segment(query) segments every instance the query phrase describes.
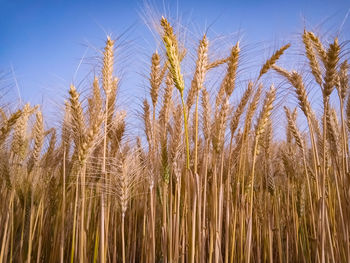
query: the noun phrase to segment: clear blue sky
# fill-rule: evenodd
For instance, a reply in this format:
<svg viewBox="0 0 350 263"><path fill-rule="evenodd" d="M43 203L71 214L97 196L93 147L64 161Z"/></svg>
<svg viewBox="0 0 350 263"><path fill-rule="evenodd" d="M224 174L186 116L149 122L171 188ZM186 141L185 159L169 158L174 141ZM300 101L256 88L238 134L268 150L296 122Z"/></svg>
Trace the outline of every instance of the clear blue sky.
<svg viewBox="0 0 350 263"><path fill-rule="evenodd" d="M55 102L55 96L62 97L73 80L78 85L88 71L92 69L95 62L96 48L103 48L106 32L111 33L116 37L127 31L121 39L122 45L121 51L126 53L120 56L120 64L124 67L122 89L125 97L131 100L142 97L145 92L141 73L148 68L140 63L147 60L156 47L152 43L152 35L140 17L140 12L144 4L143 1L128 1L54 0L39 1L33 0L0 0L0 70L9 71L13 68L21 95L22 99L34 103L40 103L42 99L50 98ZM151 3L162 13L164 4L167 12L174 16L179 12L186 23L191 23L204 32L206 25L213 23L211 29L219 34L224 34L244 30L244 36L245 42L252 43L273 40L280 37L286 37L302 31L305 17L308 25L315 25L325 22L325 31L334 26L339 27L347 12L350 7L350 0L292 0L271 1L267 0L213 1L204 0L200 1L189 0L169 1L165 2L153 0ZM85 56L84 62L77 75L75 73L81 58ZM7 81L14 83L11 74L7 76ZM350 31L349 25L347 21L345 29Z"/></svg>

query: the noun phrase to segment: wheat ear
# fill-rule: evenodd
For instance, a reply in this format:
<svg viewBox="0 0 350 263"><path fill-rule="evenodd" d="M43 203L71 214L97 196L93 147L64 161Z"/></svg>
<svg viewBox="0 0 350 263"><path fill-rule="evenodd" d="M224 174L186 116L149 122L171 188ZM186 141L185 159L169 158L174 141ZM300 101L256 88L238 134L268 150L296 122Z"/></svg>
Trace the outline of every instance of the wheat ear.
<svg viewBox="0 0 350 263"><path fill-rule="evenodd" d="M265 74L276 62L285 51L286 50L290 47L290 44L286 44L274 53L265 63L262 67L259 73L258 80L262 77L261 76Z"/></svg>
<svg viewBox="0 0 350 263"><path fill-rule="evenodd" d="M172 28L166 19L163 16L161 20L161 25L163 28L163 40L166 50L169 71L171 75L175 87L179 90L183 107L184 123L185 134L186 148L186 165L187 169L190 169L190 160L188 128L188 123L186 110L186 106L184 100L184 87L185 89L184 83L183 76L181 72L180 63L180 59L177 40L173 32Z"/></svg>

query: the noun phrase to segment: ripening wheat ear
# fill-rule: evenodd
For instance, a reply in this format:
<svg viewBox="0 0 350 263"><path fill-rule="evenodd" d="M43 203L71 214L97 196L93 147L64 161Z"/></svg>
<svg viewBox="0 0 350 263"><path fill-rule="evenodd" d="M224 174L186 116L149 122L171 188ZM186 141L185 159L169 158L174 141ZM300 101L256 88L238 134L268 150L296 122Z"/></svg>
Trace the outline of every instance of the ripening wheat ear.
<svg viewBox="0 0 350 263"><path fill-rule="evenodd" d="M271 114L272 109L273 107L273 103L275 99L276 91L273 85L270 88L270 90L266 95L262 110L260 113L256 127L255 132L257 139L263 133L266 126L268 120Z"/></svg>
<svg viewBox="0 0 350 263"><path fill-rule="evenodd" d="M226 129L226 123L228 114L229 106L229 101L227 96L221 106L221 108L216 119L214 120L212 136L212 142L214 150L218 153L222 151L223 150L225 133Z"/></svg>
<svg viewBox="0 0 350 263"><path fill-rule="evenodd" d="M166 88L165 86L165 91L163 96L163 100L162 107L160 111L159 117L160 123L161 121L162 128L165 128L167 126L169 119L170 115L169 111L171 107L172 103L172 98L174 86L170 76L170 74L168 74L165 80Z"/></svg>
<svg viewBox="0 0 350 263"><path fill-rule="evenodd" d="M325 97L329 97L329 96L332 92L336 84L337 80L337 65L339 61L339 59L340 47L338 43L338 39L336 38L332 44L330 44L329 48L327 51L327 59L325 65L326 71L324 79L323 93Z"/></svg>
<svg viewBox="0 0 350 263"><path fill-rule="evenodd" d="M324 64L326 64L327 57L327 53L320 39L312 32L307 32L307 34L316 50L319 57L323 63Z"/></svg>
<svg viewBox="0 0 350 263"><path fill-rule="evenodd" d="M196 66L193 78L191 82L191 87L188 93L187 98L187 103L188 110L190 110L199 93L203 86L207 70L208 58L208 47L209 43L205 34L201 40L200 40L198 49L197 54Z"/></svg>
<svg viewBox="0 0 350 263"><path fill-rule="evenodd" d="M17 119L16 124L14 131L11 148L12 152L22 160L24 159L27 149L28 144L27 135L27 130L28 120L30 116L35 109L36 108L31 108L29 104L26 104L23 109L21 116Z"/></svg>
<svg viewBox="0 0 350 263"><path fill-rule="evenodd" d="M252 99L251 103L249 105L245 119L245 121L244 136L248 134L250 131L251 126L251 122L257 108L260 98L262 92L263 86L264 85L260 84Z"/></svg>
<svg viewBox="0 0 350 263"><path fill-rule="evenodd" d="M168 64L168 68L175 87L179 90L181 98L183 108L184 122L185 135L186 147L186 165L187 169L190 169L190 157L188 129L188 123L186 110L186 106L184 100L184 81L180 66L181 57L180 57L178 49L178 43L172 28L166 19L163 16L161 20L161 25L163 28L163 40L166 50Z"/></svg>
<svg viewBox="0 0 350 263"><path fill-rule="evenodd" d="M252 93L253 89L253 83L251 82L249 82L248 87L244 93L233 115L231 121L230 128L232 137L238 126L240 118L243 113L245 107Z"/></svg>
<svg viewBox="0 0 350 263"><path fill-rule="evenodd" d="M127 210L128 202L132 196L134 188L140 179L140 171L141 167L139 163L137 162L138 158L135 158L134 154L130 152L122 153L122 155L117 159L112 157L109 161L109 168L108 173L112 175L109 182L108 182L106 191L111 194L115 196L118 200L123 213L125 214L126 210Z"/></svg>
<svg viewBox="0 0 350 263"><path fill-rule="evenodd" d="M259 73L258 80L262 77L261 76L265 74L276 62L285 51L286 50L290 47L290 44L286 44L286 45L282 47L273 54L265 63L262 67Z"/></svg>
<svg viewBox="0 0 350 263"><path fill-rule="evenodd" d="M154 52L151 59L151 70L150 77L149 82L150 80L151 92L150 90L151 96L153 109L155 109L158 99L158 95L161 82L161 72L162 74L160 67L160 57L158 53L159 52Z"/></svg>
<svg viewBox="0 0 350 263"><path fill-rule="evenodd" d="M118 111L112 122L110 126L110 130L109 130L111 141L110 149L110 153L112 157L116 156L118 152L120 152L122 144L121 143L125 132L126 124L125 120L126 116L126 111Z"/></svg>
<svg viewBox="0 0 350 263"><path fill-rule="evenodd" d="M113 77L112 86L111 92L110 93L108 97L108 108L107 112L108 116L107 122L107 126L110 126L113 121L114 116L115 112L116 97L119 83L119 79L117 77ZM109 133L108 136L110 137Z"/></svg>
<svg viewBox="0 0 350 263"><path fill-rule="evenodd" d="M195 145L194 146L194 173L197 173L198 164L198 115L199 93L203 86L207 69L208 59L208 47L209 43L205 34L200 42L197 53L196 69L191 83L191 88L188 94L187 101L187 107L189 112L194 100L195 102L195 109L194 116L193 120L194 120L193 124L194 130L193 134L194 136L193 140Z"/></svg>
<svg viewBox="0 0 350 263"><path fill-rule="evenodd" d="M287 118L288 121L288 116L290 115L291 120L294 122L296 122L297 114L298 112L296 106L293 111L294 112L290 112L289 107L288 109L285 105L284 108L286 114ZM288 146L291 146L293 135L292 131L288 125L287 124L286 133L286 141Z"/></svg>
<svg viewBox="0 0 350 263"><path fill-rule="evenodd" d="M225 96L225 95L229 97L230 97L234 89L238 65L239 53L240 53L239 42L237 42L237 43L231 50L230 56L228 57L227 61L227 65L226 74L222 82L219 90L217 95L215 104L216 108L220 106Z"/></svg>
<svg viewBox="0 0 350 263"><path fill-rule="evenodd" d="M177 161L179 160L175 160L179 155L180 150L182 146L181 141L183 124L181 116L181 105L177 105L174 109L173 114L173 124L170 130L171 140L169 147L170 149L170 160L172 164L174 162L172 161Z"/></svg>
<svg viewBox="0 0 350 263"><path fill-rule="evenodd" d="M148 102L147 99L144 99L143 106L143 117L142 115L144 122L145 132L148 144L149 144L149 149L151 149L152 145L152 138L153 138L151 121L150 114L150 107Z"/></svg>
<svg viewBox="0 0 350 263"><path fill-rule="evenodd" d="M239 46L239 42L237 42L237 44L232 48L230 56L228 61L227 72L227 76L226 74L223 84L227 95L229 98L234 89L238 65L240 49Z"/></svg>
<svg viewBox="0 0 350 263"><path fill-rule="evenodd" d="M70 132L71 122L71 110L70 103L67 101L65 101L65 109L64 114L61 131L61 150L66 152L67 153L69 152L69 148L70 142L72 137Z"/></svg>
<svg viewBox="0 0 350 263"><path fill-rule="evenodd" d="M11 115L8 119L4 121L1 128L0 129L0 145L2 144L7 137L10 132L12 127L15 125L16 121L20 118L22 114L22 110L17 110L16 112Z"/></svg>
<svg viewBox="0 0 350 263"><path fill-rule="evenodd" d="M71 109L70 110L72 118L72 123L71 123L73 131L73 136L74 142L77 147L84 141L85 129L86 131L82 106L79 100L80 95L73 84L72 86L71 84L69 93L70 95L70 99L69 97Z"/></svg>
<svg viewBox="0 0 350 263"><path fill-rule="evenodd" d="M102 110L102 99L99 85L99 81L97 77L95 76L93 83L93 89L92 94L90 98L88 98L88 99L89 121L91 126L94 122L95 122L100 115Z"/></svg>
<svg viewBox="0 0 350 263"><path fill-rule="evenodd" d="M293 115L287 107L284 107L288 123L287 129L294 138L296 143L304 155L305 150L304 149L304 143L301 135L295 123L295 119Z"/></svg>
<svg viewBox="0 0 350 263"><path fill-rule="evenodd" d="M275 65L274 64L273 68L275 71L288 80L295 89L298 99L300 107L304 113L307 118L312 113L312 109L310 103L308 99L306 90L301 75L295 71L292 71L291 73L284 69Z"/></svg>
<svg viewBox="0 0 350 263"><path fill-rule="evenodd" d="M35 167L37 164L39 160L43 144L44 137L44 133L43 120L42 114L39 110L36 114L36 121L32 132L34 139L34 145L31 160L31 166Z"/></svg>
<svg viewBox="0 0 350 263"><path fill-rule="evenodd" d="M334 109L328 109L328 111L326 115L327 129L327 135L329 142L330 148L335 158L339 158L339 145L340 139L339 124L336 113Z"/></svg>
<svg viewBox="0 0 350 263"><path fill-rule="evenodd" d="M173 32L172 28L168 22L163 16L161 20L161 25L163 28L163 40L166 50L166 52L168 60L168 67L171 74L172 79L175 85L175 86L179 91L182 94L184 90L184 83L183 76L181 72L180 63L180 59L177 40Z"/></svg>
<svg viewBox="0 0 350 263"><path fill-rule="evenodd" d="M83 141L79 147L78 152L78 158L81 163L85 162L94 145L94 144L99 137L100 128L103 119L100 116L89 128L86 135L83 140Z"/></svg>
<svg viewBox="0 0 350 263"><path fill-rule="evenodd" d="M102 87L103 87L105 94L110 94L111 90L112 92L113 77L114 57L114 41L108 35L104 52L103 62L102 75L103 84Z"/></svg>
<svg viewBox="0 0 350 263"><path fill-rule="evenodd" d="M208 58L208 49L209 43L207 38L205 34L199 44L196 66L196 70L194 75L194 79L197 92L198 92L202 89L205 78L206 70L207 72Z"/></svg>
<svg viewBox="0 0 350 263"><path fill-rule="evenodd" d="M303 37L303 41L305 48L306 55L309 61L309 66L310 64L311 71L317 83L321 86L322 86L322 75L318 61L315 53L313 47L312 42L310 38L310 36L306 30L304 30Z"/></svg>
<svg viewBox="0 0 350 263"><path fill-rule="evenodd" d="M51 136L49 141L49 145L47 148L47 149L42 158L43 162L43 166L47 166L52 165L52 163L54 155L56 143L56 130L54 129L50 129L48 135L50 134ZM69 131L70 133L70 130Z"/></svg>
<svg viewBox="0 0 350 263"><path fill-rule="evenodd" d="M340 66L339 76L339 80L336 85L339 93L339 97L344 101L346 94L349 89L349 74L348 76L349 65L347 60L345 60Z"/></svg>

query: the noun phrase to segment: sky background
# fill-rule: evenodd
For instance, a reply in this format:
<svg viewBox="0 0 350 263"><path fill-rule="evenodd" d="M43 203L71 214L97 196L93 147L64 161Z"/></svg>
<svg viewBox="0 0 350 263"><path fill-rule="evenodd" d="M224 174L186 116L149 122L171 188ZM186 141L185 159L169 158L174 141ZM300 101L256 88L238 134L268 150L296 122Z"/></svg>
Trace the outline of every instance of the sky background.
<svg viewBox="0 0 350 263"><path fill-rule="evenodd" d="M96 69L98 52L104 45L106 34L110 34L117 39L117 48L116 66L118 74L122 76L121 92L127 105L140 102L147 91L145 76L148 72L148 62L152 53L157 47L152 34L141 17L148 17L144 11L145 1L108 1L74 0L66 1L52 0L40 1L0 0L0 70L6 73L0 82L0 86L6 86L17 100L29 101L33 104L45 102L45 106L49 106L66 97L71 82L83 90L91 81L91 73ZM267 0L215 1L202 0L154 1L147 2L159 14L164 14L174 18L181 17L181 21L198 38L210 26L210 31L217 36L234 32L240 32L238 38L252 48L258 43L270 43L276 49L276 43L303 31L304 24L310 29L332 30L339 29L350 7L350 0L317 0L271 1ZM350 31L349 22L347 19L341 30L347 35ZM266 54L262 59L267 58Z"/></svg>

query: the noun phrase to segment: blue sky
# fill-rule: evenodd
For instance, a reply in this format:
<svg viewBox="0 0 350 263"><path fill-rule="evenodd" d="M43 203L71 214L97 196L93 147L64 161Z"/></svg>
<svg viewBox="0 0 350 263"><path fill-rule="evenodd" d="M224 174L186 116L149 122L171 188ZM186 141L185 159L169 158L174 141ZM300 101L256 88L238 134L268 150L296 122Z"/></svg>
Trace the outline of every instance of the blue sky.
<svg viewBox="0 0 350 263"><path fill-rule="evenodd" d="M136 101L145 94L144 79L141 74L148 68L142 63L147 61L156 47L151 33L140 17L145 1L94 1L54 0L38 1L0 0L0 70L11 72L5 76L16 97L18 93L15 87L17 81L22 100L40 104L43 99L47 103L53 103L59 98L63 98L71 82L83 86L86 74L92 70L96 64L97 49L103 47L106 33L111 33L116 37L120 36L121 55L117 56L116 67L123 66L123 80L121 89L127 101ZM275 1L249 0L233 1L183 0L166 2L153 0L150 4L161 12L175 17L180 14L186 27L193 28L198 34L211 24L211 30L219 34L241 31L244 41L251 44L287 38L301 32L305 23L309 26L324 25L323 30L332 30L333 27L338 28L350 7L350 0L313 0ZM346 21L343 31L350 32L349 21ZM84 56L82 66L78 66Z"/></svg>

